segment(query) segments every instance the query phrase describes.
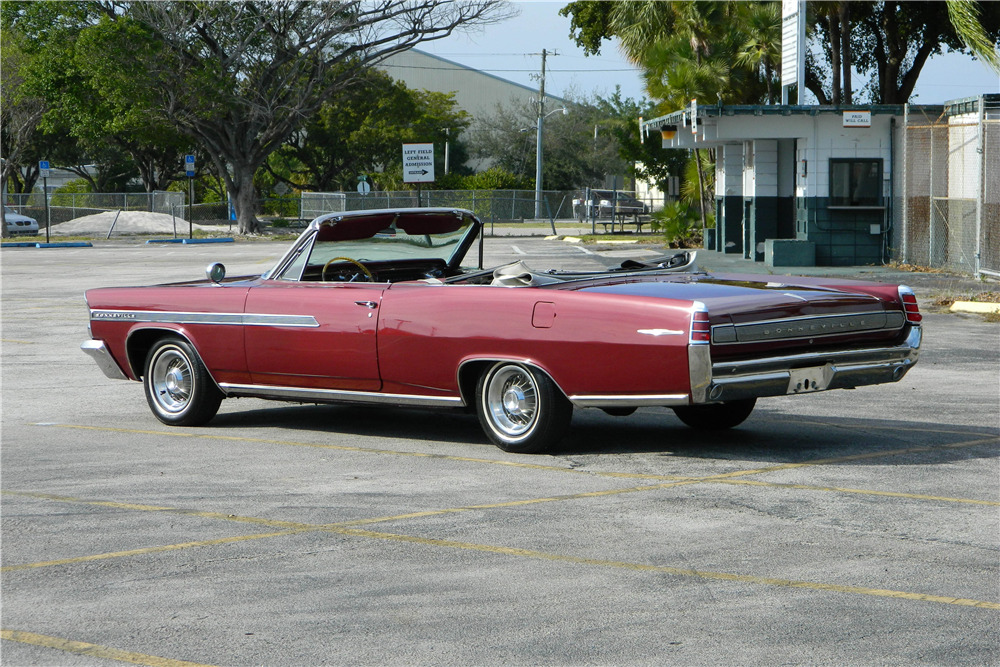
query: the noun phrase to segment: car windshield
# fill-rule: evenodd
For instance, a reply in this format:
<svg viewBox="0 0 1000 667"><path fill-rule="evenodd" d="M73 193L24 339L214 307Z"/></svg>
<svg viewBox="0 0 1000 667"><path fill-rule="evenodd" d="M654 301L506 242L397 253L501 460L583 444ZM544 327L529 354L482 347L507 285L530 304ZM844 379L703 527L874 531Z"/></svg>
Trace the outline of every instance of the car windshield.
<svg viewBox="0 0 1000 667"><path fill-rule="evenodd" d="M425 262L429 264L452 267L458 266L478 232L480 223L468 212L451 210L429 209L417 210L410 209L399 211L377 211L339 216L328 216L314 220L298 240L293 248L269 274L280 279L293 280L308 279L336 259L366 263Z"/></svg>

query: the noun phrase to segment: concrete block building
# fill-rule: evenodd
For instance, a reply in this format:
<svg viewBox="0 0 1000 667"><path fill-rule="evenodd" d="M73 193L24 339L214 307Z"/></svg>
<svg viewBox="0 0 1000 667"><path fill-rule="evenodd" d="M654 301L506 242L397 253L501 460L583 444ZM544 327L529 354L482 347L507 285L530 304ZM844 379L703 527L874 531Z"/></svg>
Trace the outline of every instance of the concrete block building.
<svg viewBox="0 0 1000 667"><path fill-rule="evenodd" d="M817 265L847 265L882 264L886 257L891 220L898 120L903 117L903 106L868 106L847 108L793 105L701 106L693 104L690 108L642 123L645 140L661 140L664 148L716 149L716 231L713 248L764 262L768 240L793 240L809 243ZM784 252L795 244L783 244Z"/></svg>

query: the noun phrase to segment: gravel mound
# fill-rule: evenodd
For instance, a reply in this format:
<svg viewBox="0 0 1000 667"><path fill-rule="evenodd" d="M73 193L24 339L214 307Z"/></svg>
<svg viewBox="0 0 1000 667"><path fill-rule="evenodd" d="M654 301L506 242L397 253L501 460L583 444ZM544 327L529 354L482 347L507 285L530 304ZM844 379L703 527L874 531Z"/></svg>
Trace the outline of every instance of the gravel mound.
<svg viewBox="0 0 1000 667"><path fill-rule="evenodd" d="M186 235L189 229L188 221L180 217L175 218L168 214L139 211L108 211L102 213L84 216L51 226L51 233L59 235L106 235L114 222L114 235L123 234L166 234L173 235L175 228L178 235ZM194 229L215 229L210 227L194 224Z"/></svg>

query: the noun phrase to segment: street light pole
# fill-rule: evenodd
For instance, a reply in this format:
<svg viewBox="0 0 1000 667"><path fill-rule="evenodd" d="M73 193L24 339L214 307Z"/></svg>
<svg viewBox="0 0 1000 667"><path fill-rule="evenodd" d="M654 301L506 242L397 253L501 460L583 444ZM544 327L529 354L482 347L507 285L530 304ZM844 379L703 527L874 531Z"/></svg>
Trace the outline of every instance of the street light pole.
<svg viewBox="0 0 1000 667"><path fill-rule="evenodd" d="M547 52L544 48L542 51L542 63L540 80L537 118L536 129L537 134L536 139L536 164L535 187L535 211L534 215L535 219L542 219L542 172L543 152L542 139L543 135L545 88L545 68Z"/></svg>

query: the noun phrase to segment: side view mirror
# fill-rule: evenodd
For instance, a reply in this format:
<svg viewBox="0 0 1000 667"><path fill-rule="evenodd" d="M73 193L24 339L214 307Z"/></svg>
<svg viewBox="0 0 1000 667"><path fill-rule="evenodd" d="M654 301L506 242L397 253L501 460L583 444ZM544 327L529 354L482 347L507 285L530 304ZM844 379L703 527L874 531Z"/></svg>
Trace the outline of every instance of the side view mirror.
<svg viewBox="0 0 1000 667"><path fill-rule="evenodd" d="M219 284L225 278L226 272L225 266L222 263L216 262L207 267L206 272L208 279L214 283Z"/></svg>

